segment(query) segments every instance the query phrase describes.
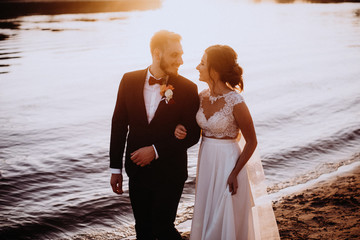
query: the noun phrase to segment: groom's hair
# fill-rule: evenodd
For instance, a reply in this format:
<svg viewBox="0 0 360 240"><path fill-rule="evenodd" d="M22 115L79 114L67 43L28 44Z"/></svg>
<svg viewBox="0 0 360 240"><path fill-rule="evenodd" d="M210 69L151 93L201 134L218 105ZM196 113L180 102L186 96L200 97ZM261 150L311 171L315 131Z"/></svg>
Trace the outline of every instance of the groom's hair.
<svg viewBox="0 0 360 240"><path fill-rule="evenodd" d="M176 41L180 42L182 38L181 37L179 34L165 30L160 30L153 35L150 42L150 45L151 55L155 49L158 48L162 51L168 42L169 41Z"/></svg>

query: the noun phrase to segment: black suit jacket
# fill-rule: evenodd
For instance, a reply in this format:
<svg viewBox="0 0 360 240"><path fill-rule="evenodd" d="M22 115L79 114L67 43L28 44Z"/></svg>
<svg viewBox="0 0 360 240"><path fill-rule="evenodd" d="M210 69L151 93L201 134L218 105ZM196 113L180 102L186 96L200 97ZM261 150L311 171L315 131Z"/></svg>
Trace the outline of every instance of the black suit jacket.
<svg viewBox="0 0 360 240"><path fill-rule="evenodd" d="M125 73L120 83L115 109L112 120L112 124L110 146L110 168L122 169L123 165L123 156L126 145L125 162L125 169L129 178L146 176L150 177L149 181L171 181L182 182L186 180L187 176L187 149L198 142L200 135L200 129L196 122L195 116L199 106L199 100L196 84L181 76L170 76L167 83L174 87L173 94L173 101L167 104L163 99L160 103L151 122L148 123L143 93L147 69ZM159 158L152 161L150 165L143 167L138 166L131 161L130 157L130 153L144 146L150 146L154 144L158 153ZM187 130L187 137L182 140L175 139L174 131L177 124L183 124Z"/></svg>

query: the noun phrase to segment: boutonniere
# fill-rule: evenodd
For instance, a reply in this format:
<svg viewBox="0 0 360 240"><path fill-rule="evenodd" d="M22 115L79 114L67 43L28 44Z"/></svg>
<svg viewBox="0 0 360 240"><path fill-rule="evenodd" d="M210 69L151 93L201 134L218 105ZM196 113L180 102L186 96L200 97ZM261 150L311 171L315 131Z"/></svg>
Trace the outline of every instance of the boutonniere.
<svg viewBox="0 0 360 240"><path fill-rule="evenodd" d="M164 101L168 104L170 104L174 103L173 97L173 93L174 87L171 85L167 85L163 84L165 85L161 85L160 90L160 95L162 96L162 100L166 100Z"/></svg>

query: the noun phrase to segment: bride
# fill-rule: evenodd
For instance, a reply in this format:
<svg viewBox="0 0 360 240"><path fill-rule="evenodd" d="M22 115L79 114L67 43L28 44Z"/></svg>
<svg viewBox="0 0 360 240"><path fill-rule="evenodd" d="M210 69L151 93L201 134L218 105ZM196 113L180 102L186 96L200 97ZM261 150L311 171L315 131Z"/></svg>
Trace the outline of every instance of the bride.
<svg viewBox="0 0 360 240"><path fill-rule="evenodd" d="M279 239L278 231L270 200L265 199L267 195L264 183L264 175L260 159L256 154L257 139L251 115L240 93L243 89L242 69L237 62L237 55L231 47L223 45L214 45L206 49L201 61L197 68L200 74L200 81L206 82L210 88L200 92L200 106L196 118L199 125L202 129L202 139L199 151L197 173L195 201L190 240L218 240ZM183 140L186 136L186 128L179 124L175 130L175 136Z"/></svg>

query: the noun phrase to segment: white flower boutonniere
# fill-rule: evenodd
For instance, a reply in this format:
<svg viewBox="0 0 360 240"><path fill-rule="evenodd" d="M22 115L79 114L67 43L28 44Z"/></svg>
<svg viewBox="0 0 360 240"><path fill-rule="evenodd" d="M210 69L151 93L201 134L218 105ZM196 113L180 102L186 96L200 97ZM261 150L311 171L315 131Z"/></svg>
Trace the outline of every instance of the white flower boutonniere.
<svg viewBox="0 0 360 240"><path fill-rule="evenodd" d="M173 93L174 87L171 85L161 85L160 89L160 93L162 97L163 100L164 98L167 104L171 104L174 103L173 97Z"/></svg>

